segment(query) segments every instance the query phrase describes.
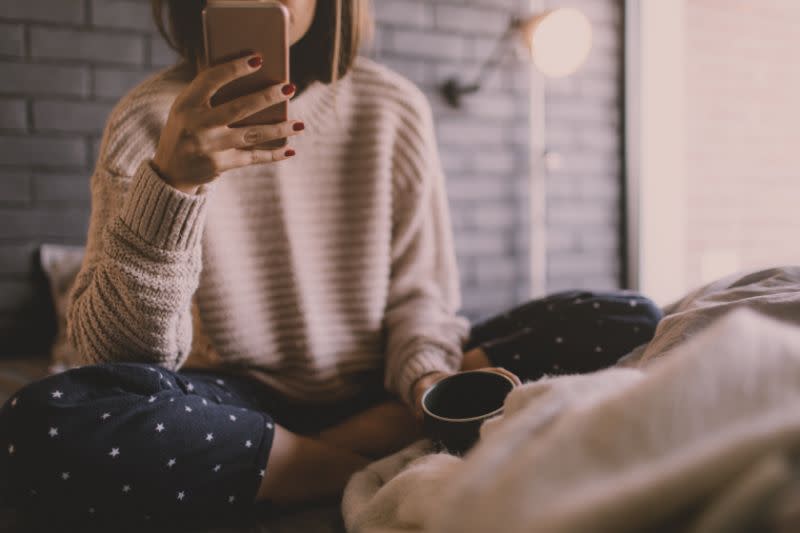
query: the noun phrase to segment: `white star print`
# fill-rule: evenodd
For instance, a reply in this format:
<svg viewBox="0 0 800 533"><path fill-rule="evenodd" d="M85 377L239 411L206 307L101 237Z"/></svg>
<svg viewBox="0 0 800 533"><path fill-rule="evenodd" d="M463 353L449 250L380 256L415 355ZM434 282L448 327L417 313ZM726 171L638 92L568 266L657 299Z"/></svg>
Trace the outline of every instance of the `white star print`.
<svg viewBox="0 0 800 533"><path fill-rule="evenodd" d="M169 460L167 464L169 468L173 467L176 463L176 459L174 458L173 458Z"/></svg>
<svg viewBox="0 0 800 533"><path fill-rule="evenodd" d="M235 496L232 495L228 497L228 503L234 503L235 499Z"/></svg>
<svg viewBox="0 0 800 533"><path fill-rule="evenodd" d="M170 398L169 402L170 400L170 402L174 402L174 398Z"/></svg>
<svg viewBox="0 0 800 533"><path fill-rule="evenodd" d="M156 431L159 432L160 432L164 431L165 427L163 423L158 423L156 427Z"/></svg>
<svg viewBox="0 0 800 533"><path fill-rule="evenodd" d="M111 416L110 413L104 413L101 417L102 420L106 420L107 419Z"/></svg>
<svg viewBox="0 0 800 533"><path fill-rule="evenodd" d="M595 347L595 352L599 353L603 351L602 347L598 346Z"/></svg>
<svg viewBox="0 0 800 533"><path fill-rule="evenodd" d="M70 477L70 473L68 472L63 472L61 476L63 480L68 480Z"/></svg>
<svg viewBox="0 0 800 533"><path fill-rule="evenodd" d="M259 477L262 477L262 479L265 473L265 469L264 471L263 469L259 471Z"/></svg>
<svg viewBox="0 0 800 533"><path fill-rule="evenodd" d="M273 428L273 424L268 422L266 425L266 426L268 429L272 429Z"/></svg>
<svg viewBox="0 0 800 533"><path fill-rule="evenodd" d="M57 390L53 392L52 391L51 395L53 398L60 399L63 395L63 393L59 390Z"/></svg>
<svg viewBox="0 0 800 533"><path fill-rule="evenodd" d="M8 449L8 451L9 455L13 455L15 452L15 448L13 444L9 444Z"/></svg>
<svg viewBox="0 0 800 533"><path fill-rule="evenodd" d="M181 501L184 499L185 495L186 494L182 491L181 491L177 493L177 499Z"/></svg>
<svg viewBox="0 0 800 533"><path fill-rule="evenodd" d="M217 384L222 385L224 384L224 381L221 379L217 379L216 382Z"/></svg>
<svg viewBox="0 0 800 533"><path fill-rule="evenodd" d="M150 398L149 396L148 403L153 403L156 399L156 397L155 396L151 396Z"/></svg>
<svg viewBox="0 0 800 533"><path fill-rule="evenodd" d="M120 454L119 449L120 448L112 448L112 449L109 453L110 456L115 458L116 457Z"/></svg>
<svg viewBox="0 0 800 533"><path fill-rule="evenodd" d="M229 414L229 419L232 421L236 421L237 419L237 417L236 416L231 414L230 416Z"/></svg>
<svg viewBox="0 0 800 533"><path fill-rule="evenodd" d="M630 300L629 303L631 307L635 307L637 306L637 302L634 300Z"/></svg>
<svg viewBox="0 0 800 533"><path fill-rule="evenodd" d="M202 401L203 405L207 405L207 401L206 399L202 399Z"/></svg>
<svg viewBox="0 0 800 533"><path fill-rule="evenodd" d="M187 406L185 406L186 413L187 412L192 412L192 411L191 407Z"/></svg>
<svg viewBox="0 0 800 533"><path fill-rule="evenodd" d="M561 344L559 343L563 343L563 338L561 337L556 337L555 340L555 342Z"/></svg>
<svg viewBox="0 0 800 533"><path fill-rule="evenodd" d="M252 447L252 443L251 440L247 440L245 444L246 447L248 448Z"/></svg>
<svg viewBox="0 0 800 533"><path fill-rule="evenodd" d="M50 437L56 437L58 434L58 428L54 427L51 427L48 432Z"/></svg>
<svg viewBox="0 0 800 533"><path fill-rule="evenodd" d="M221 470L221 465L217 464L213 469L214 472L219 472L220 468Z"/></svg>
<svg viewBox="0 0 800 533"><path fill-rule="evenodd" d="M214 437L213 438L213 433L208 433L206 436L205 440L210 442L211 441L212 441Z"/></svg>
<svg viewBox="0 0 800 533"><path fill-rule="evenodd" d="M15 407L17 405L18 401L18 400L16 397L11 400L11 407Z"/></svg>
<svg viewBox="0 0 800 533"><path fill-rule="evenodd" d="M122 491L123 493L127 493L130 492L131 488L129 484L128 486L127 484L122 487Z"/></svg>
<svg viewBox="0 0 800 533"><path fill-rule="evenodd" d="M194 390L194 387L192 383L188 383L187 386L187 390L191 392L192 391Z"/></svg>

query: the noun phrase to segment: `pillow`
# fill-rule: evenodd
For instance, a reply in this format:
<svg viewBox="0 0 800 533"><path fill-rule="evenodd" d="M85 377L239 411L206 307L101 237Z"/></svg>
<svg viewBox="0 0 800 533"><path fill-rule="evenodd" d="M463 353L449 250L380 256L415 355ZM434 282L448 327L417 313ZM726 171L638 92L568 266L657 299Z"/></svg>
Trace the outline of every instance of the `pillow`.
<svg viewBox="0 0 800 533"><path fill-rule="evenodd" d="M57 322L57 330L54 342L51 348L51 372L59 372L71 367L81 365L81 359L77 351L68 341L66 329L66 313L69 293L80 268L86 247L51 244L43 244L40 249L40 259L42 268L48 280Z"/></svg>

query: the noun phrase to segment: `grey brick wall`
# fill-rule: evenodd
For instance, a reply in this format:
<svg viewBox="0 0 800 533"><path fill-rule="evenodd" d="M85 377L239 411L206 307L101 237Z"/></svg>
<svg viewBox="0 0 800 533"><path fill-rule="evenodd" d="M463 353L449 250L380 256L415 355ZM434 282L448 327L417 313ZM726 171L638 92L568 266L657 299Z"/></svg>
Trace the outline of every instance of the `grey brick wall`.
<svg viewBox="0 0 800 533"><path fill-rule="evenodd" d="M0 353L40 350L47 344L48 294L41 275L36 268L36 249L42 242L83 243L89 212L88 183L107 114L119 97L155 69L172 64L175 57L154 29L147 0L5 0L0 3L0 340ZM489 80L483 92L467 99L463 110L450 110L438 96L437 86L451 75L472 78L512 13L526 12L527 0L374 0L378 26L374 45L368 53L410 78L428 94L435 113L442 160L446 171L466 313L474 319L526 299L529 291L528 256L529 101L528 65L510 61ZM620 265L617 234L619 202L619 101L621 0L575 0L592 17L598 42L587 68L573 79L547 83L547 118L552 148L560 153L564 166L549 177L549 286L616 286Z"/></svg>

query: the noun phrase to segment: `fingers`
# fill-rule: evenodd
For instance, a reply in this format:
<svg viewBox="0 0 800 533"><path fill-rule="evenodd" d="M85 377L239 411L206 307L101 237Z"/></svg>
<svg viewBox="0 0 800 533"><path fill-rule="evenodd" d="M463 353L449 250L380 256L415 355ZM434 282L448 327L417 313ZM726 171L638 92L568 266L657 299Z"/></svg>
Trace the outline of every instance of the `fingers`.
<svg viewBox="0 0 800 533"><path fill-rule="evenodd" d="M221 63L203 70L191 81L187 96L187 104L198 107L208 103L213 95L222 87L234 80L245 76L261 68L261 63L256 60L257 54L248 54L246 56Z"/></svg>
<svg viewBox="0 0 800 533"><path fill-rule="evenodd" d="M262 110L289 99L294 92L294 84L278 84L261 91L245 95L215 107L206 112L203 121L209 127L228 125L250 116Z"/></svg>
<svg viewBox="0 0 800 533"><path fill-rule="evenodd" d="M261 150L257 149L245 150L233 149L220 152L217 159L217 166L220 173L232 169L257 164L277 162L294 156L295 152L293 149L284 147L276 150Z"/></svg>
<svg viewBox="0 0 800 533"><path fill-rule="evenodd" d="M269 141L286 138L297 135L303 131L305 127L302 121L287 121L273 125L263 125L231 128L227 126L218 127L210 131L208 144L211 150L220 151L233 148L244 149Z"/></svg>

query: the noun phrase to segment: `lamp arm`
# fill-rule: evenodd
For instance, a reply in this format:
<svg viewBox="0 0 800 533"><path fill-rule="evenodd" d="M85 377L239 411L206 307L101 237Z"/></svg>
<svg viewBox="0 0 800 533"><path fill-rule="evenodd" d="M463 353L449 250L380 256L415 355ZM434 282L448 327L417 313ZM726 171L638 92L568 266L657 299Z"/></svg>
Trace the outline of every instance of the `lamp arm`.
<svg viewBox="0 0 800 533"><path fill-rule="evenodd" d="M513 20L501 37L497 40L492 52L481 66L477 75L473 83L464 86L465 92L474 92L478 90L486 80L490 74L494 71L505 57L508 50L508 46L510 38L517 29L516 21Z"/></svg>
<svg viewBox="0 0 800 533"><path fill-rule="evenodd" d="M504 58L510 38L519 28L520 24L518 19L513 19L507 28L497 41L491 54L482 64L476 77L472 83L466 84L460 83L456 78L452 78L446 81L440 88L443 96L448 103L453 107L460 107L461 95L477 92L486 79L497 67Z"/></svg>

